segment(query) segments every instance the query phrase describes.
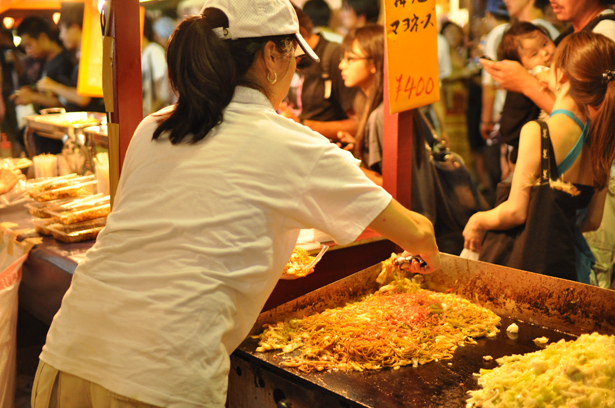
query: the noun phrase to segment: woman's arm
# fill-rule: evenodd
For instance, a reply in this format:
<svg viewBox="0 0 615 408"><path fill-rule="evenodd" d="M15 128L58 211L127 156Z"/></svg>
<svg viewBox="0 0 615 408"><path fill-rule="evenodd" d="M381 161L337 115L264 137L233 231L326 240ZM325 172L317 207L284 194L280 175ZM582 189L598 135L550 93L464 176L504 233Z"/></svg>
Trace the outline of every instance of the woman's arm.
<svg viewBox="0 0 615 408"><path fill-rule="evenodd" d="M526 221L531 187L540 167L540 126L535 122L529 122L522 129L520 138L518 158L508 200L491 210L477 213L470 218L463 231L464 239L464 247L475 252L480 251L486 231L491 230L506 230L522 224Z"/></svg>
<svg viewBox="0 0 615 408"><path fill-rule="evenodd" d="M439 251L435 240L434 229L430 221L425 217L417 213L408 210L395 200L392 199L388 206L373 220L369 227L397 244L406 251L415 256L420 256L427 264L427 268L421 268L416 264L411 265L410 271L417 273L430 273L440 268L440 262Z"/></svg>
<svg viewBox="0 0 615 408"><path fill-rule="evenodd" d="M602 221L608 188L604 188L603 190L595 193L590 203L587 216L584 223L581 227L581 232L588 232L597 230L600 226Z"/></svg>

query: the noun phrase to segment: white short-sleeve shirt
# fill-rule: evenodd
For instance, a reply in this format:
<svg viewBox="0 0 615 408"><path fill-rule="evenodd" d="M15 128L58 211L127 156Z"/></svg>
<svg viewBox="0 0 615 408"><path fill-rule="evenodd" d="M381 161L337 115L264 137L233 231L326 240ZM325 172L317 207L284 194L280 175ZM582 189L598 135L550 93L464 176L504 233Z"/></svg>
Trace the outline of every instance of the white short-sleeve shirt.
<svg viewBox="0 0 615 408"><path fill-rule="evenodd" d="M238 88L230 105L225 109L223 122L199 143L172 145L168 140L152 141L152 135L157 125L153 116L146 118L138 127L128 149L112 214L97 240L75 272L71 286L50 328L41 359L55 368L92 381L120 395L163 407L224 407L230 353L245 339L289 258L301 228L318 228L342 244L352 242L390 202L391 196L368 179L345 152L315 132L277 114L263 94L249 88Z"/></svg>

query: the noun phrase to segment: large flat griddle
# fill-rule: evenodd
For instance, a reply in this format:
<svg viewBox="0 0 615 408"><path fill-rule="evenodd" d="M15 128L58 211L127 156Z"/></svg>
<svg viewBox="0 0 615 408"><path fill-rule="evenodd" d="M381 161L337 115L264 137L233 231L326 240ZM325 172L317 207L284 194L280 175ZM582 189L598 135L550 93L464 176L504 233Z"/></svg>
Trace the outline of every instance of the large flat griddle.
<svg viewBox="0 0 615 408"><path fill-rule="evenodd" d="M498 357L535 351L539 349L533 342L535 338L545 336L552 341L573 339L580 334L596 331L603 334L615 334L615 292L577 283L443 254L442 259L442 270L426 276L425 287L438 292L450 291L492 310L502 317L501 332L493 339L477 339L478 344L458 348L452 359L428 363L417 368L403 367L398 370L387 369L376 372L325 372L305 374L296 369L283 367L277 363L283 358L276 352L256 353L257 341L249 338L235 351L232 367L248 367L251 374L258 376L266 372L306 391L304 397L292 400L292 407L333 406L331 401L336 401L336 406L351 407L464 407L468 391L479 387L473 374L483 368L494 368L497 362L484 360L484 356ZM291 317L300 317L329 308L343 305L348 301L375 291L378 286L374 280L380 271L380 266L376 265L261 314L253 329L253 333L261 333L263 324L279 322ZM241 370L232 371L229 393L229 406L247 406L244 398L240 404L233 402L233 377L241 374ZM518 337L512 339L506 332L506 327L514 322L520 327ZM254 406L277 406L266 404L267 391L261 400L255 401ZM279 396L283 387L275 385ZM329 402L320 404L316 400Z"/></svg>

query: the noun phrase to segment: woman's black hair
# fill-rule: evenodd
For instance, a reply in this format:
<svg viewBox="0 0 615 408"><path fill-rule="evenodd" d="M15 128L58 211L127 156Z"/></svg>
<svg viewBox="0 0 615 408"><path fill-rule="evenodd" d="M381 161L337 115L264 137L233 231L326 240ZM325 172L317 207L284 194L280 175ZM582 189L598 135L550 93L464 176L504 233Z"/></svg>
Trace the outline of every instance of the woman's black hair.
<svg viewBox="0 0 615 408"><path fill-rule="evenodd" d="M158 115L159 124L153 135L153 139L158 139L164 132L169 132L169 138L172 144L178 144L184 142L195 143L206 137L210 130L221 123L223 119L223 111L230 102L238 85L257 89L267 95L266 90L246 74L253 63L255 57L268 41L273 41L281 54L291 56L295 46L294 35L226 40L221 40L213 30L228 28L228 18L221 10L212 8L204 10L203 15L189 17L180 23L170 38L167 51L167 59L169 80L174 91L179 99L171 111Z"/></svg>
<svg viewBox="0 0 615 408"><path fill-rule="evenodd" d="M331 10L329 6L325 0L308 0L303 6L303 12L310 17L315 27L328 27L331 16Z"/></svg>
<svg viewBox="0 0 615 408"><path fill-rule="evenodd" d="M371 23L376 23L378 20L380 12L380 0L343 0L341 5L351 8L355 12L357 16L365 16L366 22Z"/></svg>

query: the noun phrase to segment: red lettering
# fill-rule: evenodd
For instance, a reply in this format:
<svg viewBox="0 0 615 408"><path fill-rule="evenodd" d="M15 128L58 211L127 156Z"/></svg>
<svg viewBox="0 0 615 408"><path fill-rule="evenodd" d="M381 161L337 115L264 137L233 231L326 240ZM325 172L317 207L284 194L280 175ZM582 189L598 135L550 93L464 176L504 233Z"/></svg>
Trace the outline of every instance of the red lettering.
<svg viewBox="0 0 615 408"><path fill-rule="evenodd" d="M431 94L433 91L435 87L434 81L433 78L430 77L427 82L426 90L426 94ZM431 88L430 86L431 84Z"/></svg>
<svg viewBox="0 0 615 408"><path fill-rule="evenodd" d="M425 88L425 82L422 77L420 77L417 87L416 96L420 96ZM422 84L422 88L421 86Z"/></svg>
<svg viewBox="0 0 615 408"><path fill-rule="evenodd" d="M401 91L401 83L403 76L403 74L401 74L397 79L396 77L397 84L395 101L397 102L398 100L399 94Z"/></svg>
<svg viewBox="0 0 615 408"><path fill-rule="evenodd" d="M415 84L415 78L409 75L407 76L403 90L405 92L408 94L408 99L410 99L414 96L419 97L423 94L423 91L426 95L430 95L434 91L435 87L435 83L434 79L430 77L426 80L422 77L419 77L417 82ZM399 95L402 90L403 74L399 75L401 76L395 78L397 83L395 101L398 102Z"/></svg>
<svg viewBox="0 0 615 408"><path fill-rule="evenodd" d="M408 92L408 99L411 99L412 95L412 93L414 90L415 89L414 80L411 76L409 76L405 86L405 92ZM410 84L410 88L409 86Z"/></svg>

